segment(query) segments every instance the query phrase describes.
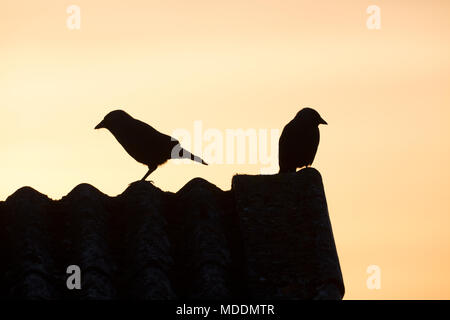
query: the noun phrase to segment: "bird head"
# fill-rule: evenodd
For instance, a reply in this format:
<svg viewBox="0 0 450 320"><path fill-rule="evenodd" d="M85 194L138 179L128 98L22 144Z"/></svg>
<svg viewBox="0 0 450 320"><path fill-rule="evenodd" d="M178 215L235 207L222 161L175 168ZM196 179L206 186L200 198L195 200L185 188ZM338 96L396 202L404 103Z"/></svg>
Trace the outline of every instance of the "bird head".
<svg viewBox="0 0 450 320"><path fill-rule="evenodd" d="M317 125L317 126L321 124L327 125L327 123L320 115L317 111L311 108L304 108L298 112L295 118L300 119L303 121L307 121L312 124Z"/></svg>
<svg viewBox="0 0 450 320"><path fill-rule="evenodd" d="M104 117L104 119L94 128L96 129L105 128L110 130L121 124L125 121L131 118L131 116L124 111L122 110L115 110L110 112Z"/></svg>

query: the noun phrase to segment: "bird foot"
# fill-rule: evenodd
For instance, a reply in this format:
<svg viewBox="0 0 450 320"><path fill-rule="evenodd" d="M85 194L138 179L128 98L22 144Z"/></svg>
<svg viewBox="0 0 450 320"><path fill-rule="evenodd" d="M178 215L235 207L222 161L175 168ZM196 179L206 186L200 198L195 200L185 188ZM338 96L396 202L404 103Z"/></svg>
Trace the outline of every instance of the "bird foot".
<svg viewBox="0 0 450 320"><path fill-rule="evenodd" d="M134 184L143 183L150 182L148 183L154 184L154 181L150 180L149 181L145 180L138 180L133 182L132 182L128 185L130 186Z"/></svg>

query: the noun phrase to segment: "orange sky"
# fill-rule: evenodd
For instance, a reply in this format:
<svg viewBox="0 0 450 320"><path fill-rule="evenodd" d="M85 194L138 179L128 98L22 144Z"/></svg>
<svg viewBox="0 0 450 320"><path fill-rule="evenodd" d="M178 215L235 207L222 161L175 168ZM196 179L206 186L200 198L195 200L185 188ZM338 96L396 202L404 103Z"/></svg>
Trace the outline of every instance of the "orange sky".
<svg viewBox="0 0 450 320"><path fill-rule="evenodd" d="M108 131L92 129L108 111L120 107L168 135L180 128L193 131L194 121L201 119L204 129L281 129L302 106L313 106L330 125L321 128L321 142L314 165L322 174L347 292L346 299L450 299L450 202L449 198L450 182L450 2L445 0L344 1L244 1L119 1L55 0L27 1L17 0L0 3L0 132L2 151L0 174L0 200L4 199L21 186L29 185L55 199L60 198L81 182L88 182L110 195L118 195L133 181L141 178L147 170L125 153ZM178 165L170 162L150 175L156 186L175 192L193 177L200 176L226 190L234 173L258 174L263 166L259 164ZM373 264L381 267L381 290L370 290L366 287L367 267ZM68 30L66 9L71 3L81 7L81 30ZM381 30L368 30L366 7L374 4L381 8Z"/></svg>

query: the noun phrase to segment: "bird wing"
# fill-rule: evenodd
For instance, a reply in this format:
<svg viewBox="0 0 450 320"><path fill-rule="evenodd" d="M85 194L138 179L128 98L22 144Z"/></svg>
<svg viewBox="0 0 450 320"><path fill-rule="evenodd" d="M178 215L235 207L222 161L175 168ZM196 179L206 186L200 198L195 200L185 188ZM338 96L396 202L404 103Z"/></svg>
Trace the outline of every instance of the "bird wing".
<svg viewBox="0 0 450 320"><path fill-rule="evenodd" d="M311 164L316 154L318 143L319 143L318 128L311 127L301 122L294 119L285 126L279 141L279 162L281 167L288 168L299 167Z"/></svg>
<svg viewBox="0 0 450 320"><path fill-rule="evenodd" d="M279 159L280 165L285 166L292 166L292 157L293 147L295 147L295 137L297 136L295 128L291 120L284 128L280 137L279 142Z"/></svg>
<svg viewBox="0 0 450 320"><path fill-rule="evenodd" d="M174 146L180 143L175 139L165 134L158 131L151 126L146 123L136 119L136 127L139 132L139 136L142 138L140 142L142 148L145 148L147 151L148 157L153 158L160 161L164 161L170 158L171 152Z"/></svg>

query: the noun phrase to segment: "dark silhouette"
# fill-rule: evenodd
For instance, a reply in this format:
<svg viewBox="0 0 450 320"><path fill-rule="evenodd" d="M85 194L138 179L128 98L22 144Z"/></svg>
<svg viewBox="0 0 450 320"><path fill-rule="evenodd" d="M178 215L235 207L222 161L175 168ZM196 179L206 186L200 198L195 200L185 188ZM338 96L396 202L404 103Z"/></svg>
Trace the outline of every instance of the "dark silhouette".
<svg viewBox="0 0 450 320"><path fill-rule="evenodd" d="M0 203L0 300L177 300L250 300L257 302L263 300L319 300L342 299L345 289L321 176L317 170L309 168L296 174L262 175L234 175L230 184L231 190L224 191L204 179L195 178L175 193L164 191L149 183L133 183L120 195L111 198L90 184L79 184L60 200L54 200L29 187L23 187ZM81 290L68 290L70 284L74 284L74 271L67 268L75 262L81 267Z"/></svg>
<svg viewBox="0 0 450 320"><path fill-rule="evenodd" d="M148 166L148 171L141 180L145 180L159 165L163 164L169 159L173 158L177 159L188 158L194 161L207 165L202 159L192 154L188 151L182 148L177 140L169 136L159 132L149 125L132 117L123 110L115 110L107 114L104 118L94 129L105 128L109 130L123 147L135 160Z"/></svg>
<svg viewBox="0 0 450 320"><path fill-rule="evenodd" d="M306 167L311 165L315 157L319 142L320 136L318 125L321 124L328 124L325 120L324 121L316 110L309 108L304 108L298 112L294 119L289 122L284 128L279 141L279 160L280 172L295 172L297 168Z"/></svg>

